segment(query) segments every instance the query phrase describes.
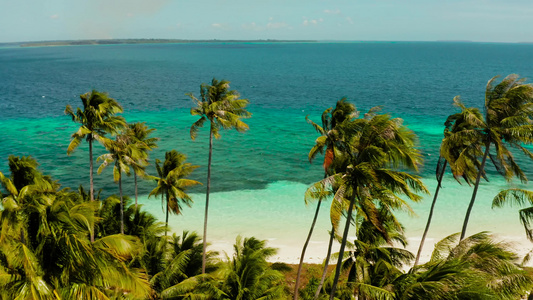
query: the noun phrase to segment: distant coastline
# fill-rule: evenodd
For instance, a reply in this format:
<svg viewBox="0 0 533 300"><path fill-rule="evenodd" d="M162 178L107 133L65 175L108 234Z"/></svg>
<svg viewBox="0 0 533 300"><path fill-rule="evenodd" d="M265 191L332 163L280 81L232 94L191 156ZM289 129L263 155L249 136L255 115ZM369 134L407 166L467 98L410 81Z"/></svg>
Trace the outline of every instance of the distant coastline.
<svg viewBox="0 0 533 300"><path fill-rule="evenodd" d="M94 39L92 40L72 40L50 41L25 42L19 43L12 43L22 47L33 47L56 46L67 46L90 45L105 45L128 44L158 44L181 43L260 43L264 42L271 43L314 43L319 41L313 40L277 40L273 39L257 40L220 40L216 39L206 40L195 40L173 39Z"/></svg>
<svg viewBox="0 0 533 300"><path fill-rule="evenodd" d="M60 40L38 41L14 42L6 42L0 43L0 47L42 47L65 46L101 45L139 44L169 44L206 43L396 43L401 42L414 43L476 43L505 44L533 44L533 42L505 43L495 42L488 42L464 40L446 40L424 41L394 41L366 40L362 41L350 40L288 40L266 39L242 40L230 40L208 39L197 40L185 39L157 39L148 38L144 39L97 39L75 40Z"/></svg>

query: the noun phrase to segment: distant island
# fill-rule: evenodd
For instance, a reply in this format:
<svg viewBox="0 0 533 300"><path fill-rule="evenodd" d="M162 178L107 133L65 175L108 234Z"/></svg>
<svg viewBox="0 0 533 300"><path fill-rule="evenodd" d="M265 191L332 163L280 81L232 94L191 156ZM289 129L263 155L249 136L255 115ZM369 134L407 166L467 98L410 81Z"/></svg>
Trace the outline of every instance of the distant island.
<svg viewBox="0 0 533 300"><path fill-rule="evenodd" d="M306 42L304 43L317 42L316 40L275 40L271 39L261 40L220 40L216 39L206 40L195 40L173 39L95 39L93 40L73 40L51 41L28 42L18 43L20 47L32 47L55 46L65 46L88 45L103 45L126 44L156 44L179 43L252 43L259 43L263 42L274 43L299 43Z"/></svg>

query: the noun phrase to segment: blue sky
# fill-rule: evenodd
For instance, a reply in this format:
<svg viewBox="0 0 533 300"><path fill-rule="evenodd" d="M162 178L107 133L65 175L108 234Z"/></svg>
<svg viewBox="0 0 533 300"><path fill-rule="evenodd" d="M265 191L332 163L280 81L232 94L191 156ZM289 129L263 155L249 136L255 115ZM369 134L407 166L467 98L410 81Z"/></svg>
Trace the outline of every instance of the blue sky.
<svg viewBox="0 0 533 300"><path fill-rule="evenodd" d="M0 0L0 42L79 39L136 38L212 39L286 39L412 41L465 40L489 42L533 42L533 0L527 0L374 0L265 0L259 1L249 0L27 0Z"/></svg>

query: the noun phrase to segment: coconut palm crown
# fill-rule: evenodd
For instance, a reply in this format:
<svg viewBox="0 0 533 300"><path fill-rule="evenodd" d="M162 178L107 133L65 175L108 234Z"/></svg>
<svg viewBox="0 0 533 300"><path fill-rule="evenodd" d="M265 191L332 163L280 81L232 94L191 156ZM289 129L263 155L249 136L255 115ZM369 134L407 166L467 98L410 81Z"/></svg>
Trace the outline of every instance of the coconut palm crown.
<svg viewBox="0 0 533 300"><path fill-rule="evenodd" d="M136 164L132 165L134 173L135 195L135 209L138 205L138 195L137 176L145 177L146 173L145 170L148 163L148 158L149 152L158 147L157 144L158 138L149 137L151 133L156 130L153 128L149 128L144 122L128 123L125 134L135 143L138 149L139 157L135 157L136 161Z"/></svg>
<svg viewBox="0 0 533 300"><path fill-rule="evenodd" d="M166 206L165 237L167 233L169 213L171 212L178 215L182 213L182 203L190 207L192 203L192 200L186 192L187 188L192 186L201 184L200 182L186 178L199 166L195 166L190 163L186 163L187 156L175 150L166 152L165 156L165 160L161 166L161 160L156 160L156 169L159 177L151 177L157 181L157 186L150 192L149 197L161 195L162 203L163 206L163 199L166 199Z"/></svg>
<svg viewBox="0 0 533 300"><path fill-rule="evenodd" d="M461 234L461 240L465 237L468 222L476 197L481 177L485 175L485 166L488 158L492 162L498 172L508 180L516 176L523 182L527 182L527 177L517 163L510 147L518 149L529 158L533 160L533 154L522 145L533 143L533 97L533 85L524 83L524 79L515 74L511 74L497 84L498 76L492 78L487 84L485 92L484 119L472 113L467 119L473 128L457 132L448 136L443 142L441 149L441 155L448 159L449 153L454 153L448 150L456 145L458 140L470 139L478 142L479 147L484 149L471 200L467 210ZM453 162L453 159L449 159L450 165L455 173L464 173L464 164ZM494 147L495 154L490 153L490 148Z"/></svg>
<svg viewBox="0 0 533 300"><path fill-rule="evenodd" d="M122 113L123 109L115 99L109 97L107 93L104 93L94 90L80 96L83 106L74 112L73 108L69 105L66 106L65 113L71 117L73 121L81 125L76 132L72 134L70 143L67 149L67 154L71 154L79 145L84 138L89 144L90 176L90 199L94 201L93 165L92 142L95 140L101 142L103 137L106 133L115 134L121 130L125 124L124 118L120 116L116 116L117 113Z"/></svg>

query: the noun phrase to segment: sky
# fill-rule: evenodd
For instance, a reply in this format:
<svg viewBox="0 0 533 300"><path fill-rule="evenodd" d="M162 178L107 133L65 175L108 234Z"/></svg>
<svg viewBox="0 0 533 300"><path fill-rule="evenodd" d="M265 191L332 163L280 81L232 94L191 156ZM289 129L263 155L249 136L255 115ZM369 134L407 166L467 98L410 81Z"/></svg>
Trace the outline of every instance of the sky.
<svg viewBox="0 0 533 300"><path fill-rule="evenodd" d="M261 39L376 41L436 41L443 40L489 42L533 42L533 0L308 0L6 0L0 0L0 42L127 38L202 39L236 39L240 40Z"/></svg>

